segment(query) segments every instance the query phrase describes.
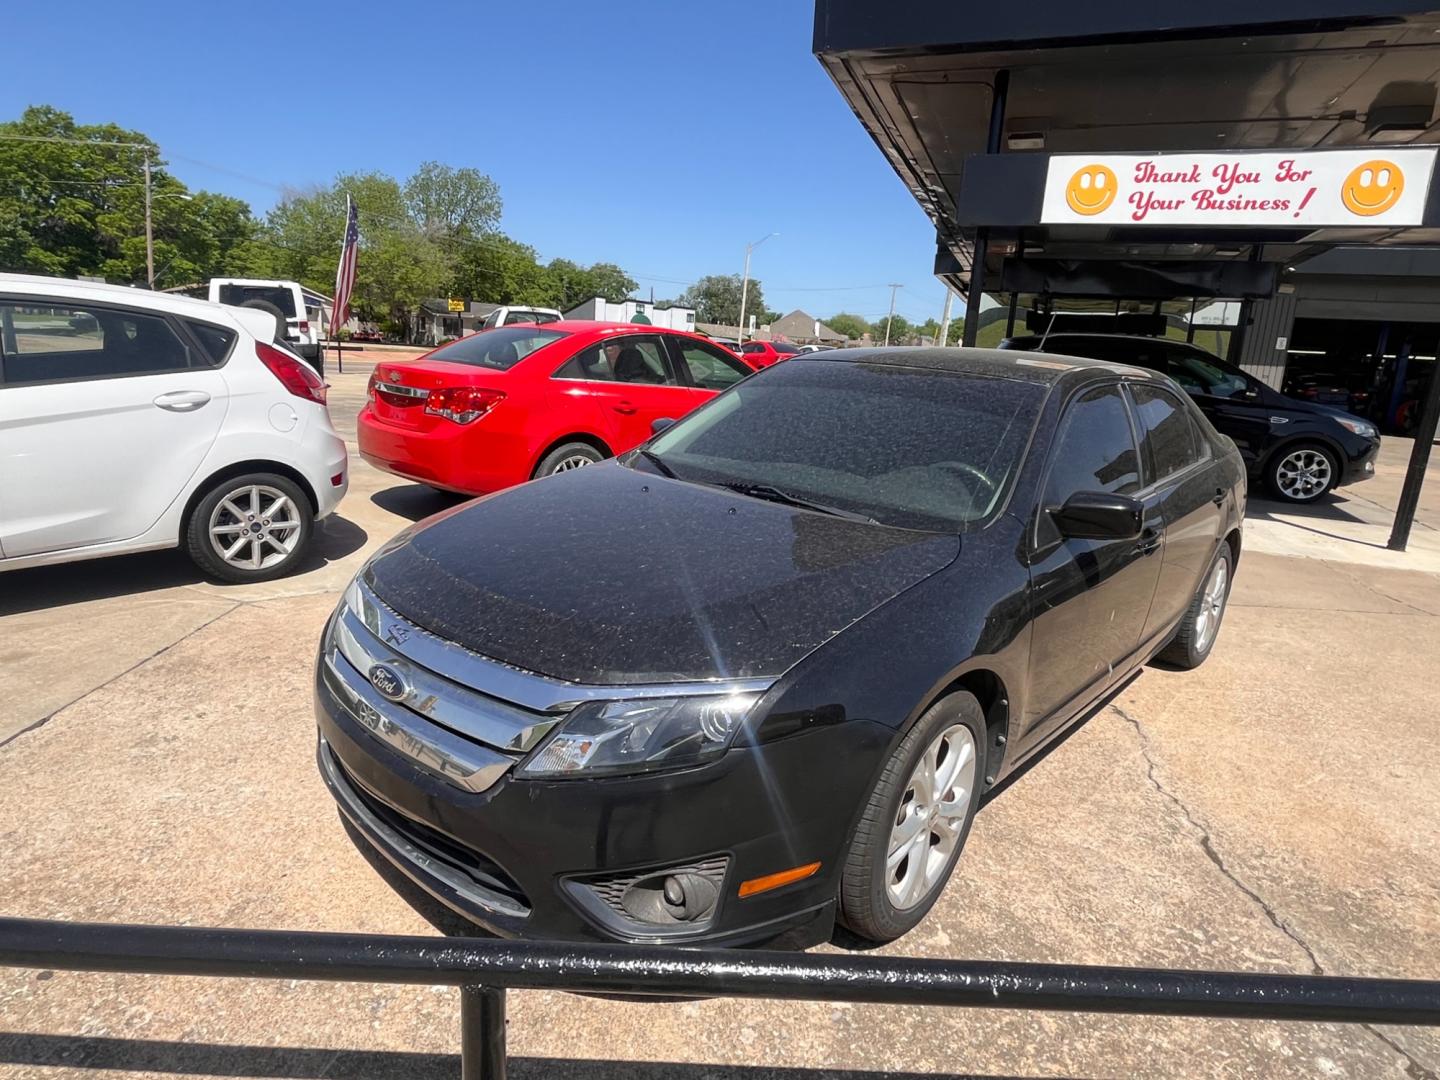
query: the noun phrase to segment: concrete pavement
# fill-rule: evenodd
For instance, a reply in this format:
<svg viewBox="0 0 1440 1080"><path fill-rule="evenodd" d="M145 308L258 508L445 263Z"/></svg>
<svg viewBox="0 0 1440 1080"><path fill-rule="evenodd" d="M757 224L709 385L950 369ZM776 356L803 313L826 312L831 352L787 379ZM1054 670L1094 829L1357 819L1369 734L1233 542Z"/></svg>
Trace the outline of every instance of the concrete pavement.
<svg viewBox="0 0 1440 1080"><path fill-rule="evenodd" d="M1151 669L981 811L957 876L933 913L889 954L1368 975L1440 977L1440 748L1432 692L1440 673L1440 576L1345 557L1281 557L1248 540L1227 620L1213 657L1194 674ZM390 888L346 837L314 768L308 681L315 640L340 588L368 552L412 518L450 503L355 463L350 493L311 570L280 582L240 589L203 583L178 554L146 555L0 576L0 731L0 911L36 917L398 933L434 933L428 918ZM758 1079L797 1069L884 1074L1434 1077L1440 1070L1440 1031L717 1000L656 1006L529 991L511 995L510 1040L518 1076ZM255 982L0 970L0 1074L19 1078L175 1075L360 1077L453 1075L458 1004L455 991L396 986ZM348 361L331 394L337 423L349 436L368 369Z"/></svg>

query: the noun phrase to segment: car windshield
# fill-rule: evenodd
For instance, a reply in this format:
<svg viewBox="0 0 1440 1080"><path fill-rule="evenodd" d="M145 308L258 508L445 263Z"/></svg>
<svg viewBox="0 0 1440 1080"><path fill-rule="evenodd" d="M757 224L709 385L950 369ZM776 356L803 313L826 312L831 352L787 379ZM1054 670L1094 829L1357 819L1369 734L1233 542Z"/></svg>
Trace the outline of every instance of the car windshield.
<svg viewBox="0 0 1440 1080"><path fill-rule="evenodd" d="M800 348L794 344L783 342L773 342L773 348L777 353L788 354L796 354L800 352Z"/></svg>
<svg viewBox="0 0 1440 1080"><path fill-rule="evenodd" d="M459 339L428 354L427 359L485 367L500 370L507 370L532 353L565 336L565 332L541 329L533 325L519 325L489 330Z"/></svg>
<svg viewBox="0 0 1440 1080"><path fill-rule="evenodd" d="M1001 510L1045 395L1044 387L1022 381L924 369L835 361L798 361L774 366L740 384L664 432L647 449L680 479L704 483L758 485L898 527L954 532L979 526Z"/></svg>

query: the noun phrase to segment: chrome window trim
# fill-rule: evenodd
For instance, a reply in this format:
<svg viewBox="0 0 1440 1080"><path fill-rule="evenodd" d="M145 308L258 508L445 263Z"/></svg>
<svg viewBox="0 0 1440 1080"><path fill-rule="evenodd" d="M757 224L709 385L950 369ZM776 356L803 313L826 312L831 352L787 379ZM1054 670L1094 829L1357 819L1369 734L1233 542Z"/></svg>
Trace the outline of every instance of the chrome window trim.
<svg viewBox="0 0 1440 1080"><path fill-rule="evenodd" d="M346 602L374 636L397 655L458 684L536 712L564 713L587 701L762 693L774 685L775 678L720 679L662 683L600 685L571 683L523 670L471 651L417 626L391 609L357 578L346 592Z"/></svg>
<svg viewBox="0 0 1440 1080"><path fill-rule="evenodd" d="M355 720L377 738L425 769L453 785L475 793L485 792L514 766L517 759L497 753L429 722L416 714L386 702L337 650L328 651L324 658L322 675L328 687Z"/></svg>
<svg viewBox="0 0 1440 1080"><path fill-rule="evenodd" d="M530 909L499 893L482 887L446 865L432 858L380 819L360 800L349 779L338 767L335 753L322 737L320 759L326 781L345 814L360 827L383 842L381 851L394 861L399 860L412 865L440 881L462 898L483 909L514 918L528 918Z"/></svg>

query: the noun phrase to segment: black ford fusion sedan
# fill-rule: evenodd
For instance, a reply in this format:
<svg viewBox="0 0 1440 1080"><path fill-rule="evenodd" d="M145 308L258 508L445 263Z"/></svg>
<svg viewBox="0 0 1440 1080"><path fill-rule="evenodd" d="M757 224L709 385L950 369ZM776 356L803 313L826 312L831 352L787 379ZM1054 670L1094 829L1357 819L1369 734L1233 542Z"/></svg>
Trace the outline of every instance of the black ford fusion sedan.
<svg viewBox="0 0 1440 1080"><path fill-rule="evenodd" d="M804 947L830 937L836 919L864 938L889 941L915 926L937 899L956 863L982 795L1155 655L1189 669L1213 649L1240 550L1246 471L1236 450L1168 377L1139 369L1043 354L891 348L800 356L748 378L627 456L495 494L419 523L384 546L355 579L326 628L315 676L320 770L344 814L367 842L438 899L497 934L546 938Z"/></svg>

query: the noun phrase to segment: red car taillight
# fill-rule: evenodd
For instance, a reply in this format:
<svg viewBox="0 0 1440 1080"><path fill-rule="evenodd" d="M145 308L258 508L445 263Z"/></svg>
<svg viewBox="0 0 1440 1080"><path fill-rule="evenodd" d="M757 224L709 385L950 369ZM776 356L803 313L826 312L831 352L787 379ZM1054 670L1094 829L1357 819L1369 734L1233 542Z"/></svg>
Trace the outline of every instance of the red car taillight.
<svg viewBox="0 0 1440 1080"><path fill-rule="evenodd" d="M366 395L373 401L376 397L377 379L373 369L367 383Z"/></svg>
<svg viewBox="0 0 1440 1080"><path fill-rule="evenodd" d="M455 387L430 390L425 406L426 413L440 416L460 424L467 424L487 414L506 396L503 392L475 387Z"/></svg>
<svg viewBox="0 0 1440 1080"><path fill-rule="evenodd" d="M306 321L303 320L299 322L298 327L299 331L303 334L308 334L310 331L310 324Z"/></svg>
<svg viewBox="0 0 1440 1080"><path fill-rule="evenodd" d="M310 400L322 405L326 405L326 385L312 368L281 350L262 342L256 342L256 354L261 361L292 395Z"/></svg>

